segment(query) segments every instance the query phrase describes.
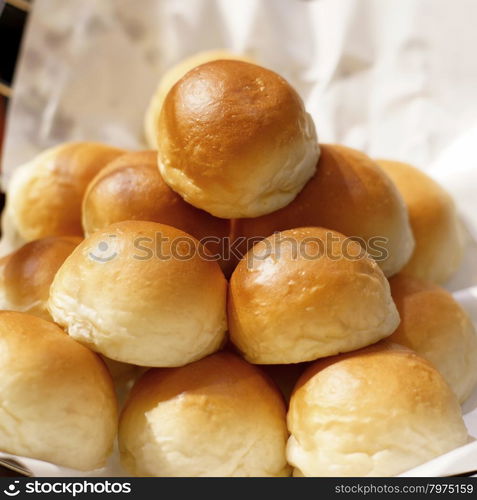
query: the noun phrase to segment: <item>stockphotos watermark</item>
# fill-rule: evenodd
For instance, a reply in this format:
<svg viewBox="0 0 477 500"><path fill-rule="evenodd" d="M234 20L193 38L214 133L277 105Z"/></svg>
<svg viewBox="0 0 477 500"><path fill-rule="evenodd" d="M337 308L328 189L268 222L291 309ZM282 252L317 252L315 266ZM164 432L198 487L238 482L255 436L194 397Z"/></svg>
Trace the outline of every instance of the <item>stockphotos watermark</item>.
<svg viewBox="0 0 477 500"><path fill-rule="evenodd" d="M27 494L64 495L75 497L79 495L88 494L129 494L132 490L131 482L108 480L98 480L92 481L88 480L60 481L55 481L51 479L43 480L13 480L7 487L3 489L3 493L9 497L23 496Z"/></svg>
<svg viewBox="0 0 477 500"><path fill-rule="evenodd" d="M300 239L278 232L271 238L255 237L238 237L234 239L210 236L200 240L187 236L170 238L157 231L153 237L139 236L132 241L132 245L126 244L115 234L110 234L88 252L89 258L98 263L107 264L126 252L135 260L148 261L153 259L186 261L198 258L208 261L236 262L242 258L247 259L247 264L250 268L257 262L272 257L277 260L283 256L292 260L314 260L325 257L331 260L359 260L371 255L376 262L386 261L388 238L376 236L367 240L357 237L340 237L328 230L323 237L308 236Z"/></svg>

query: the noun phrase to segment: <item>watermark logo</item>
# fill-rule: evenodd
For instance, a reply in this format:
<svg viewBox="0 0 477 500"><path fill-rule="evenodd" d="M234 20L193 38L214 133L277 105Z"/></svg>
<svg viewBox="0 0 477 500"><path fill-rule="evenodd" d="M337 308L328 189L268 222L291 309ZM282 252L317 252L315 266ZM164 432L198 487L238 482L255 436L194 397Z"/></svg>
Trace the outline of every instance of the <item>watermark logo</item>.
<svg viewBox="0 0 477 500"><path fill-rule="evenodd" d="M94 261L100 263L105 263L110 262L118 256L118 252L116 246L116 241L117 235L111 234L105 239L99 242L97 246L93 250L89 252L89 258Z"/></svg>
<svg viewBox="0 0 477 500"><path fill-rule="evenodd" d="M17 485L21 482L19 480L15 480L14 482L9 485L5 490L4 488L4 494L10 497L14 497L20 494L20 490Z"/></svg>

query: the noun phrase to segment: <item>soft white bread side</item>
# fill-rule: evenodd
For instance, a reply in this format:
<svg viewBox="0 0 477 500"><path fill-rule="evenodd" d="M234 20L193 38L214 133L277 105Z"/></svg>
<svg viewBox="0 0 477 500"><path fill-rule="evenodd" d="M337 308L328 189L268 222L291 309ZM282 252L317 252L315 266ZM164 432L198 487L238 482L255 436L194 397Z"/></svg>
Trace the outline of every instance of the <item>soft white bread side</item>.
<svg viewBox="0 0 477 500"><path fill-rule="evenodd" d="M81 470L92 470L103 466L112 449L117 430L117 402L110 374L99 357L67 336L58 326L34 316L17 312L1 311L0 317L0 451L51 462L58 465Z"/></svg>
<svg viewBox="0 0 477 500"><path fill-rule="evenodd" d="M257 367L252 366L233 354L222 352L180 368L149 370L136 384L122 413L120 421L119 440L122 463L135 476L164 476L197 477L201 476L232 477L261 476L272 477L289 475L289 468L284 455L287 437L285 404L278 390Z"/></svg>
<svg viewBox="0 0 477 500"><path fill-rule="evenodd" d="M379 344L366 349L316 362L307 370L298 383L292 396L288 416L288 427L291 434L287 447L288 462L295 467L294 475L347 477L352 476L394 476L465 444L468 438L457 399L438 371L427 361L403 347L390 344Z"/></svg>
<svg viewBox="0 0 477 500"><path fill-rule="evenodd" d="M319 152L314 124L301 99L292 87L279 75L262 67L241 61L220 60L207 63L192 69L171 88L164 101L157 129L160 171L165 182L188 202L218 217L227 218L254 217L272 212L292 201L315 171Z"/></svg>
<svg viewBox="0 0 477 500"><path fill-rule="evenodd" d="M124 221L107 227L86 238L65 261L58 272L51 287L48 307L54 320L66 329L73 338L112 359L142 366L179 366L199 359L217 350L223 342L226 329L226 297L227 283L217 262L209 260L203 247L195 238L175 228L154 222L138 221Z"/></svg>

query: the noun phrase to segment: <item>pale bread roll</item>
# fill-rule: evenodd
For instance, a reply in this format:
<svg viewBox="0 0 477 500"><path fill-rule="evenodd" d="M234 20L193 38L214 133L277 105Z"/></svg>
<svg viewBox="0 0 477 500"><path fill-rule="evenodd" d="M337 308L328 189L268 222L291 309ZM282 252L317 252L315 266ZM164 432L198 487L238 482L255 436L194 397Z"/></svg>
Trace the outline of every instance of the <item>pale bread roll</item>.
<svg viewBox="0 0 477 500"><path fill-rule="evenodd" d="M68 331L73 338L94 350L114 360L142 366L180 366L201 358L217 350L223 344L226 328L226 297L227 283L217 262L208 259L206 251L195 238L175 228L154 222L138 221L125 221L111 225L85 239L64 262L57 274L51 287L48 307L53 319Z"/></svg>
<svg viewBox="0 0 477 500"><path fill-rule="evenodd" d="M233 354L222 352L180 368L150 370L137 382L121 415L119 433L119 442L122 462L128 471L137 476L211 477L253 477L260 476L273 477L289 475L289 468L285 458L285 449L287 437L285 404L278 390L261 371Z"/></svg>
<svg viewBox="0 0 477 500"><path fill-rule="evenodd" d="M400 274L391 278L390 283L392 296L401 317L401 322L390 338L391 341L409 347L428 360L439 370L457 396L460 402L465 401L477 383L477 335L471 319L463 309L446 290L434 284L420 280L411 276Z"/></svg>
<svg viewBox="0 0 477 500"><path fill-rule="evenodd" d="M6 240L2 242L2 254L9 253L25 243L34 240L51 236L83 236L81 222L81 205L83 196L88 184L100 169L125 151L120 149L103 144L90 142L70 142L48 149L14 171L8 187L5 210L2 220L2 231Z"/></svg>
<svg viewBox="0 0 477 500"><path fill-rule="evenodd" d="M462 223L458 218L455 205L449 194L436 182L423 172L409 165L403 163L385 160L377 160L378 163L390 177L403 197L409 213L410 222L415 241L415 248L409 261L401 270L405 273L426 280L437 283L445 283L458 268L463 256L465 238Z"/></svg>
<svg viewBox="0 0 477 500"><path fill-rule="evenodd" d="M468 436L457 399L443 378L430 363L406 348L392 344L381 343L366 349L316 362L305 373L299 381L292 396L288 416L288 427L291 434L287 447L287 459L294 468L294 476L332 476L336 477L363 476L395 476L466 443Z"/></svg>
<svg viewBox="0 0 477 500"><path fill-rule="evenodd" d="M77 343L54 324L31 315L17 312L0 311L0 451L51 462L57 465L85 471L102 467L112 450L117 430L117 402L111 377L102 360L88 349Z"/></svg>

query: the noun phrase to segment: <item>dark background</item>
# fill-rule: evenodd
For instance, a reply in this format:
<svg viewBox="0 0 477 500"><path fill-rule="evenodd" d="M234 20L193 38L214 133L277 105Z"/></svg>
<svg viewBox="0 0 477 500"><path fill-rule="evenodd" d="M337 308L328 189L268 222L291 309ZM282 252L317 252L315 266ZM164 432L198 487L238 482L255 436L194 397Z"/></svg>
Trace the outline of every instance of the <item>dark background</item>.
<svg viewBox="0 0 477 500"><path fill-rule="evenodd" d="M11 86L13 81L16 63L27 18L31 3L29 0L6 0L5 4L1 7L2 2L0 0L0 45L1 49L0 54L0 157L2 152L2 146L5 127L6 112L8 105L8 99L11 94Z"/></svg>
<svg viewBox="0 0 477 500"><path fill-rule="evenodd" d="M11 94L11 86L13 81L16 63L27 18L29 9L31 5L31 0L6 0L2 10L2 3L0 0L0 111L0 165L1 163L2 147L5 130L6 113L8 106L8 100ZM0 476L16 477L20 475L8 469L0 466ZM4 194L0 192L0 211L3 207L4 203Z"/></svg>

